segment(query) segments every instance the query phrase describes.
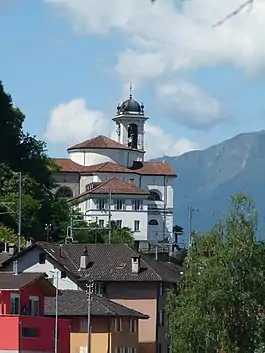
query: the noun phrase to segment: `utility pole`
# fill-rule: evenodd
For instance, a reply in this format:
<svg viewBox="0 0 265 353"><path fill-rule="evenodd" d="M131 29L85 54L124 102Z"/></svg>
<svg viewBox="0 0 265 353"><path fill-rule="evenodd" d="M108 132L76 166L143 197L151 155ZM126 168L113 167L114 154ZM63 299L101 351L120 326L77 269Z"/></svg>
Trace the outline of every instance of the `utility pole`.
<svg viewBox="0 0 265 353"><path fill-rule="evenodd" d="M87 288L87 326L88 339L87 340L87 353L90 353L91 351L91 306L92 296L94 288L94 283L92 282L88 282L86 286Z"/></svg>
<svg viewBox="0 0 265 353"><path fill-rule="evenodd" d="M111 188L109 188L109 205L108 220L109 224L108 239L108 243L111 244L112 232L111 220L112 216L111 211L112 198L111 193Z"/></svg>
<svg viewBox="0 0 265 353"><path fill-rule="evenodd" d="M54 353L57 353L58 351L58 305L59 285L59 270L57 269L54 270L55 285L56 289L55 306L55 323L54 340Z"/></svg>
<svg viewBox="0 0 265 353"><path fill-rule="evenodd" d="M195 211L199 211L199 209L195 209L191 206L188 206L188 210L189 224L189 239L188 246L191 246L192 242L192 224L193 214Z"/></svg>
<svg viewBox="0 0 265 353"><path fill-rule="evenodd" d="M19 171L18 189L19 196L18 201L18 252L22 251L21 250L21 218L22 200L22 173L20 172Z"/></svg>

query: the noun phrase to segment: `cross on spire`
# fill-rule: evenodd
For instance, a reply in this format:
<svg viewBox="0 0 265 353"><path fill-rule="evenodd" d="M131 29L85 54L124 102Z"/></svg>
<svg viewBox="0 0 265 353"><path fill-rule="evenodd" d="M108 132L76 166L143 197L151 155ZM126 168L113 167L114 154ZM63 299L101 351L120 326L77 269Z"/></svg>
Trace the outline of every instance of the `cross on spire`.
<svg viewBox="0 0 265 353"><path fill-rule="evenodd" d="M130 91L129 99L132 99L132 84L130 80L129 93Z"/></svg>

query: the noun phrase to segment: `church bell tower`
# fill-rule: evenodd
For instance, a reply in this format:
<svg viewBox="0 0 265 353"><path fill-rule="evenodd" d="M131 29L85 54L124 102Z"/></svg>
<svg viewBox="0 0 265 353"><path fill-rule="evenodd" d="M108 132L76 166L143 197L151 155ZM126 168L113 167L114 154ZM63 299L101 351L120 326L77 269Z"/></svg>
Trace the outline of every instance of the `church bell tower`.
<svg viewBox="0 0 265 353"><path fill-rule="evenodd" d="M139 103L132 98L132 89L130 85L130 92L129 99L125 101L120 105L118 104L115 118L112 119L116 124L117 141L125 146L140 152L145 152L144 143L144 131L145 121L149 118L144 115L144 105Z"/></svg>

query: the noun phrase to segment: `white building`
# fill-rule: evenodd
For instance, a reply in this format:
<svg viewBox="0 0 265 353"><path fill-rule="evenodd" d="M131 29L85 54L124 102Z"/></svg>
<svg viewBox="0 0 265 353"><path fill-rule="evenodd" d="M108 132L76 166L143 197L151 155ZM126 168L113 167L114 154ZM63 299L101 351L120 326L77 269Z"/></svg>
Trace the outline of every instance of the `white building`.
<svg viewBox="0 0 265 353"><path fill-rule="evenodd" d="M163 162L144 162L145 147L144 142L145 123L148 118L144 115L144 106L135 101L130 94L129 99L118 105L116 115L113 120L116 124L117 142L105 136L98 136L68 148L69 158L65 159L59 158L55 159L56 164L60 167L60 171L55 173L55 178L60 186L55 192L62 197L72 198L71 202L78 205L89 222L96 222L103 227L108 225L110 220L115 221L118 226L132 228L135 240L139 242L140 247L146 246L150 242L154 243L167 238L171 240L173 225L173 180L177 175L168 164ZM110 202L111 206L109 211Z"/></svg>

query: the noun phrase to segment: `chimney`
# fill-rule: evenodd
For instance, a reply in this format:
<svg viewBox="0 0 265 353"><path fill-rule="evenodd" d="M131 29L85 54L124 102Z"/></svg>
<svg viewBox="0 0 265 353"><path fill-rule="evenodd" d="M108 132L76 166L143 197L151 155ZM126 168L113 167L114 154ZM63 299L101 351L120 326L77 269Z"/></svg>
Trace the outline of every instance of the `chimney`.
<svg viewBox="0 0 265 353"><path fill-rule="evenodd" d="M85 247L83 251L83 253L80 258L80 269L86 269L89 263L88 252L87 247Z"/></svg>
<svg viewBox="0 0 265 353"><path fill-rule="evenodd" d="M132 185L134 185L134 178L130 178L129 180L129 184Z"/></svg>
<svg viewBox="0 0 265 353"><path fill-rule="evenodd" d="M63 257L62 250L62 244L60 244L59 247L59 257Z"/></svg>
<svg viewBox="0 0 265 353"><path fill-rule="evenodd" d="M16 261L13 261L13 273L14 275L18 275L18 261L14 260Z"/></svg>
<svg viewBox="0 0 265 353"><path fill-rule="evenodd" d="M15 246L13 245L9 245L8 248L8 253L12 255L14 255L15 251Z"/></svg>
<svg viewBox="0 0 265 353"><path fill-rule="evenodd" d="M140 256L134 256L134 258L133 256L131 260L132 262L132 273L137 274L139 274L140 268Z"/></svg>

